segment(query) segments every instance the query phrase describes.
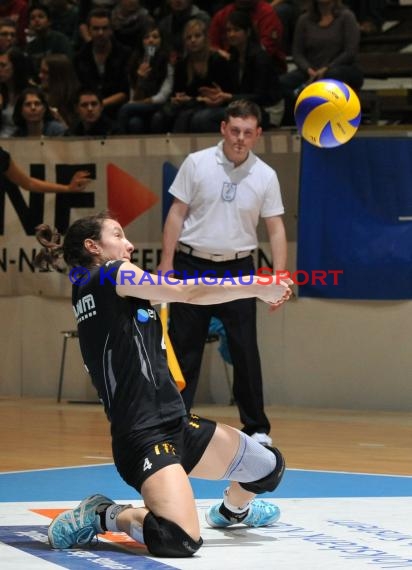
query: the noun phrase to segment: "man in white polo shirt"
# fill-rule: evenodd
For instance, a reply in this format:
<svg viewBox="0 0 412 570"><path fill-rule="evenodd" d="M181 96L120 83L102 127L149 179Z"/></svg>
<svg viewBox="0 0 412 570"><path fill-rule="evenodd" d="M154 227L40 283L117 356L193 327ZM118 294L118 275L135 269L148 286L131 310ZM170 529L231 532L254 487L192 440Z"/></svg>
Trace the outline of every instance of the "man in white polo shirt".
<svg viewBox="0 0 412 570"><path fill-rule="evenodd" d="M260 216L265 220L275 271L283 271L286 265L287 243L282 216L284 212L278 179L275 171L255 155L252 150L261 134L261 115L259 107L251 101L239 100L228 105L221 127L222 140L218 145L189 155L183 162L169 191L174 197L164 228L162 258L158 269L163 273L173 268L179 278L194 276L244 276L244 280L255 271L252 254L258 244L257 227ZM256 299L245 299L217 305L204 306L176 303L171 304L169 334L187 384L182 394L187 410L191 408L197 387L202 356L212 315L218 318L224 323L234 369L233 394L238 407L244 431L264 445L271 445L270 424L264 410L261 366L257 340L256 315Z"/></svg>

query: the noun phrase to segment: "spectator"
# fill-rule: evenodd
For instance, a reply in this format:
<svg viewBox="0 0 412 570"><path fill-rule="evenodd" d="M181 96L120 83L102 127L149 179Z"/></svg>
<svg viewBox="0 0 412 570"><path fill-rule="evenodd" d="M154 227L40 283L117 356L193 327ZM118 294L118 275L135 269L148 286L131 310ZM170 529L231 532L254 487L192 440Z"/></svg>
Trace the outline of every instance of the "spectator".
<svg viewBox="0 0 412 570"><path fill-rule="evenodd" d="M30 31L34 34L34 38L27 44L26 50L33 63L34 69L36 74L39 72L41 59L47 55L53 53L66 54L70 59L72 56L72 47L67 37L60 32L55 31L51 29L51 23L49 10L47 6L35 4L29 9Z"/></svg>
<svg viewBox="0 0 412 570"><path fill-rule="evenodd" d="M111 19L114 37L117 41L127 46L133 51L141 41L142 36L151 18L148 11L140 5L140 0L118 0L111 13Z"/></svg>
<svg viewBox="0 0 412 570"><path fill-rule="evenodd" d="M151 133L151 117L168 99L172 92L174 68L169 62L169 55L164 46L158 24L153 21L145 31L140 47L134 52L129 65L129 78L132 94L131 100L120 108L118 119L121 131L126 134Z"/></svg>
<svg viewBox="0 0 412 570"><path fill-rule="evenodd" d="M126 102L129 95L129 85L127 77L127 68L131 51L126 47L121 45L112 38L112 30L109 11L102 9L95 9L89 14L88 27L91 41L83 46L75 59L75 66L78 77L82 86L91 89L97 90L102 98L105 113L114 119L122 104Z"/></svg>
<svg viewBox="0 0 412 570"><path fill-rule="evenodd" d="M262 113L262 127L267 128L270 123L269 112L264 109L269 108L279 102L282 98L278 76L273 59L259 44L255 35L249 15L245 12L235 10L229 14L226 25L228 52L230 57L229 61L235 86L232 92L226 93L217 86L201 88L201 95L220 107L214 108L208 117L204 112L202 119L205 123L202 130L207 131L217 132L225 114L225 105L236 99L244 99L253 101L260 106ZM193 130L200 130L194 119L192 123Z"/></svg>
<svg viewBox="0 0 412 570"><path fill-rule="evenodd" d="M17 128L14 134L17 137L39 137L46 136L51 137L64 135L66 128L63 124L55 120L50 110L45 96L39 88L35 87L27 87L17 99L13 115L14 122Z"/></svg>
<svg viewBox="0 0 412 570"><path fill-rule="evenodd" d="M0 19L7 18L12 20L16 23L17 37L17 46L23 47L26 42L26 30L29 24L28 17L28 4L27 0L2 0L0 4Z"/></svg>
<svg viewBox="0 0 412 570"><path fill-rule="evenodd" d="M144 5L148 10L152 18L158 22L169 13L168 0L144 0Z"/></svg>
<svg viewBox="0 0 412 570"><path fill-rule="evenodd" d="M117 0L80 0L79 5L79 37L81 43L88 43L91 39L88 22L90 11L97 9L106 9L110 14L115 5Z"/></svg>
<svg viewBox="0 0 412 570"><path fill-rule="evenodd" d="M13 47L4 53L0 54L0 88L1 110L1 114L0 137L7 137L13 136L16 127L13 120L13 113L16 101L21 92L29 85L29 63L27 58L23 52L15 47Z"/></svg>
<svg viewBox="0 0 412 570"><path fill-rule="evenodd" d="M211 21L209 32L209 36L212 48L219 50L228 58L228 48L226 32L226 23L229 14L236 9L245 11L249 14L251 19L260 44L274 59L278 73L286 72L286 57L282 47L282 25L280 20L273 8L264 0L236 0L215 13Z"/></svg>
<svg viewBox="0 0 412 570"><path fill-rule="evenodd" d="M208 87L219 86L222 91L230 93L234 85L228 60L216 52L210 50L209 46L206 23L202 20L194 18L188 21L184 29L184 43L186 56L176 63L173 88L173 95L169 103L164 106L162 111L155 113L152 124L152 130L157 133L170 131L178 133L202 132L204 124L202 120L206 114L208 126L213 109L221 105L202 96L202 87Z"/></svg>
<svg viewBox="0 0 412 570"><path fill-rule="evenodd" d="M297 68L281 76L280 79L286 105L284 124L293 124L293 109L297 94L305 85L315 80L326 78L331 78L345 82L357 91L361 88L363 81L363 74L356 62L356 57L359 50L360 33L358 24L352 11L342 5L342 0L310 0L308 11L302 14L299 18L296 26L292 54Z"/></svg>
<svg viewBox="0 0 412 570"><path fill-rule="evenodd" d="M75 105L76 96L80 86L72 61L64 54L50 54L43 58L40 65L39 78L41 88L46 95L49 106L53 114L55 119L63 123L68 127L73 126L74 122L76 118Z"/></svg>
<svg viewBox="0 0 412 570"><path fill-rule="evenodd" d="M73 128L70 128L64 135L69 136L105 137L111 135L118 134L118 130L115 124L107 117L103 113L103 104L100 95L95 91L83 89L79 91L76 103L77 121Z"/></svg>
<svg viewBox="0 0 412 570"><path fill-rule="evenodd" d="M48 5L50 13L51 28L55 31L57 31L65 35L68 39L73 49L78 40L78 11L77 6L67 0L48 0Z"/></svg>
<svg viewBox="0 0 412 570"><path fill-rule="evenodd" d="M282 37L282 45L283 51L287 54L291 53L294 31L297 19L301 11L301 4L300 0L273 0L269 3L275 11L281 21L283 30Z"/></svg>
<svg viewBox="0 0 412 570"><path fill-rule="evenodd" d="M207 12L200 10L196 4L193 4L192 0L166 0L169 8L169 13L159 21L159 27L164 38L165 43L171 51L174 59L183 57L184 53L183 31L188 20L194 18L202 20L208 25L210 22L210 16Z"/></svg>
<svg viewBox="0 0 412 570"><path fill-rule="evenodd" d="M3 53L8 50L8 49L17 45L17 28L16 24L12 19L8 18L2 18L0 21L0 53Z"/></svg>
<svg viewBox="0 0 412 570"><path fill-rule="evenodd" d="M345 0L345 2L353 11L360 25L361 34L362 33L366 35L380 32L382 28L382 24L384 20L384 10L388 0L355 0Z"/></svg>

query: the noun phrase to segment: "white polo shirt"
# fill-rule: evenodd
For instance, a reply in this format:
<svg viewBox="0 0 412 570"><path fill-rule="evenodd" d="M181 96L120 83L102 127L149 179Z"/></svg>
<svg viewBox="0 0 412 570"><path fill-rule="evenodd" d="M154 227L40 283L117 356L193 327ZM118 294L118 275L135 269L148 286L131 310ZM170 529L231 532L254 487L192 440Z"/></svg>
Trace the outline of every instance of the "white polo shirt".
<svg viewBox="0 0 412 570"><path fill-rule="evenodd" d="M225 157L223 150L223 141L216 146L189 154L182 164L169 191L174 196L190 206L183 226L179 241L203 252L209 253L224 254L255 249L258 245L257 226L260 218L282 215L284 211L278 179L275 171L250 151L246 161L237 167Z"/></svg>

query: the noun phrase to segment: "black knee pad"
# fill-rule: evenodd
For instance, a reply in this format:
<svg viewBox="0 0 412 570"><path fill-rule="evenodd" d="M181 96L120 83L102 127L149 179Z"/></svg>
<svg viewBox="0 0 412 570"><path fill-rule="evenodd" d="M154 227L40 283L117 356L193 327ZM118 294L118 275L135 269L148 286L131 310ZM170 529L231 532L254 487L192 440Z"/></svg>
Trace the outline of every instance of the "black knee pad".
<svg viewBox="0 0 412 570"><path fill-rule="evenodd" d="M150 553L156 556L163 557L189 557L196 553L203 543L202 537L197 541L193 540L180 526L173 522L163 518L155 516L153 513L149 512L146 516L143 523L143 535L144 541Z"/></svg>
<svg viewBox="0 0 412 570"><path fill-rule="evenodd" d="M285 468L285 461L280 451L276 448L265 446L276 456L276 465L274 470L266 476L256 481L250 482L240 482L239 485L246 490L258 494L275 490L279 484L283 476Z"/></svg>

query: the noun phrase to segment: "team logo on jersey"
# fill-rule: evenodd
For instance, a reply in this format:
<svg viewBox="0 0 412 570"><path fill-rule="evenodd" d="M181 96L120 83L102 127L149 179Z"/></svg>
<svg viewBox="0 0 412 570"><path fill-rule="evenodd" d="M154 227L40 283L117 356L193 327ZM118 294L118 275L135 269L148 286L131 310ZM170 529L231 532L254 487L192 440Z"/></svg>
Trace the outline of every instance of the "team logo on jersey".
<svg viewBox="0 0 412 570"><path fill-rule="evenodd" d="M75 306L73 308L76 318L79 323L84 320L91 317L96 315L96 306L94 298L92 294L87 294L79 299Z"/></svg>
<svg viewBox="0 0 412 570"><path fill-rule="evenodd" d="M176 455L176 451L174 446L171 444L167 442L162 442L164 443L156 444L154 447L154 451L156 455L166 454L167 455L171 454L172 455Z"/></svg>
<svg viewBox="0 0 412 570"><path fill-rule="evenodd" d="M189 426L194 427L192 428L199 429L200 427L200 420L199 416L193 415L195 414L190 414L189 417Z"/></svg>
<svg viewBox="0 0 412 570"><path fill-rule="evenodd" d="M226 182L224 182L222 188L222 192L221 194L223 201L233 201L236 195L237 185L236 183Z"/></svg>
<svg viewBox="0 0 412 570"><path fill-rule="evenodd" d="M151 309L138 309L136 313L136 317L137 321L141 323L145 323L149 321L150 318L154 319L156 318L156 314L155 310Z"/></svg>

